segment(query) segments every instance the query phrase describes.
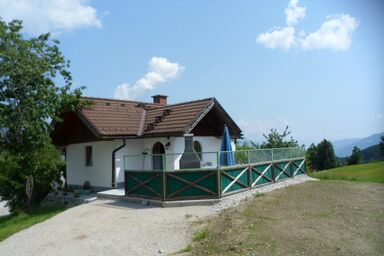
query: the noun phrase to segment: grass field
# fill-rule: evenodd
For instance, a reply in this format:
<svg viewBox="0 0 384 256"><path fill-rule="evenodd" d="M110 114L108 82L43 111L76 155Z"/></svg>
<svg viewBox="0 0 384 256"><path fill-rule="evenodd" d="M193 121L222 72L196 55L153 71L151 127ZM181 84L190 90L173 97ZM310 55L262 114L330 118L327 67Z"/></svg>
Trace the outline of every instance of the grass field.
<svg viewBox="0 0 384 256"><path fill-rule="evenodd" d="M283 189L257 197L239 207L227 210L201 227L201 231L197 233L192 244L189 248L191 255L384 255L384 185L377 183L362 183L343 181L328 181L309 182Z"/></svg>
<svg viewBox="0 0 384 256"><path fill-rule="evenodd" d="M33 225L41 222L67 209L63 207L57 208L59 207L41 207L36 209L30 213L26 213L22 212L17 215L6 216L4 217L0 217L0 242L15 233L22 230L27 228Z"/></svg>
<svg viewBox="0 0 384 256"><path fill-rule="evenodd" d="M367 164L338 168L313 175L325 180L308 182L258 196L236 208L228 209L217 217L196 224L200 230L195 234L192 244L184 250L184 254L195 255L384 255L384 194L383 173L383 163ZM353 182L344 180L366 181L364 182Z"/></svg>
<svg viewBox="0 0 384 256"><path fill-rule="evenodd" d="M384 183L384 162L383 161L379 162L373 163L354 165L336 168L319 172L314 172L309 174L310 176L321 179L344 180L354 181L371 182L375 182Z"/></svg>

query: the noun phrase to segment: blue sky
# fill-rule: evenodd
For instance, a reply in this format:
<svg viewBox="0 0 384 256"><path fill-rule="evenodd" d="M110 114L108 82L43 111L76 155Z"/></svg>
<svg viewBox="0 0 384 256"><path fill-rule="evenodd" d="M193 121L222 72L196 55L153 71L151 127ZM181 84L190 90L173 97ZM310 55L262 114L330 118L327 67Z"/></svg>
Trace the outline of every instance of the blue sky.
<svg viewBox="0 0 384 256"><path fill-rule="evenodd" d="M293 135L299 142L307 144L326 138L331 140L344 138L368 136L373 133L384 131L384 25L384 1L343 0L327 1L191 1L161 0L145 1L92 1L70 0L66 1L0 0L0 16L7 20L14 18L24 19L25 25L24 33L31 36L50 31L60 40L63 53L70 60L75 86L86 86L85 95L112 98L116 97L150 101L150 96L156 94L169 95L169 102L173 103L215 96L242 129L246 138L258 141L271 128L283 129L288 124Z"/></svg>

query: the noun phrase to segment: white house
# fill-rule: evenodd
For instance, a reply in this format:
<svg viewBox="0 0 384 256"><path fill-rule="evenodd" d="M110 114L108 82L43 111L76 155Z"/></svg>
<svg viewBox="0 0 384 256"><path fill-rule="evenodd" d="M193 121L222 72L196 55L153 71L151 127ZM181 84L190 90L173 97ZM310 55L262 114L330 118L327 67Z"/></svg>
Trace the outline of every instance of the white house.
<svg viewBox="0 0 384 256"><path fill-rule="evenodd" d="M185 146L185 134L193 134L193 145L198 154L201 161L213 166L217 164L217 153L199 153L203 152L219 152L224 124L229 128L234 148L234 141L242 136L240 129L218 102L215 98L211 98L169 105L167 103L167 96L157 95L153 97L153 103L147 103L131 101L84 97L84 99L93 102L91 106L78 111L63 113L63 121L56 124L51 136L55 144L65 150L66 156L66 177L68 186L81 187L87 180L95 191L118 186L124 183L124 168L131 169L179 169L179 161ZM165 160L161 155L166 154Z"/></svg>

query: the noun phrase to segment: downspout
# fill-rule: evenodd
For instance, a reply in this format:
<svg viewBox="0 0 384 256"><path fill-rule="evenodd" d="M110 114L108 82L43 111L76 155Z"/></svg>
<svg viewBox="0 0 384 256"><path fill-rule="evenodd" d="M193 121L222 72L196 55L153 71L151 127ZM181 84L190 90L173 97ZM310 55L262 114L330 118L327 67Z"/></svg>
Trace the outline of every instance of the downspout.
<svg viewBox="0 0 384 256"><path fill-rule="evenodd" d="M116 186L116 177L115 160L115 154L116 152L124 147L125 147L126 143L126 140L125 139L121 139L123 140L123 144L117 148L113 150L112 155L112 187L115 188Z"/></svg>

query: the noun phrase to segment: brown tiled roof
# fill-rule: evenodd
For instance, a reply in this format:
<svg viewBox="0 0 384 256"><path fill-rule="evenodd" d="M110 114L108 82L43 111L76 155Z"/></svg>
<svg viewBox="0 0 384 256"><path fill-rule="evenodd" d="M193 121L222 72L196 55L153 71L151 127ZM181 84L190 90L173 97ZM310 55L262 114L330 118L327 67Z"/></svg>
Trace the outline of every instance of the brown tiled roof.
<svg viewBox="0 0 384 256"><path fill-rule="evenodd" d="M149 110L146 117L144 134L149 135L157 134L174 133L185 133L185 132L196 118L210 105L213 104L214 98L209 98L207 99L199 100L166 106Z"/></svg>
<svg viewBox="0 0 384 256"><path fill-rule="evenodd" d="M81 118L94 130L96 130L100 137L133 136L146 136L183 134L188 130L205 110L215 102L215 98L209 98L165 106L157 104L131 101L84 97L85 100L94 102L90 107L82 109L79 113Z"/></svg>

